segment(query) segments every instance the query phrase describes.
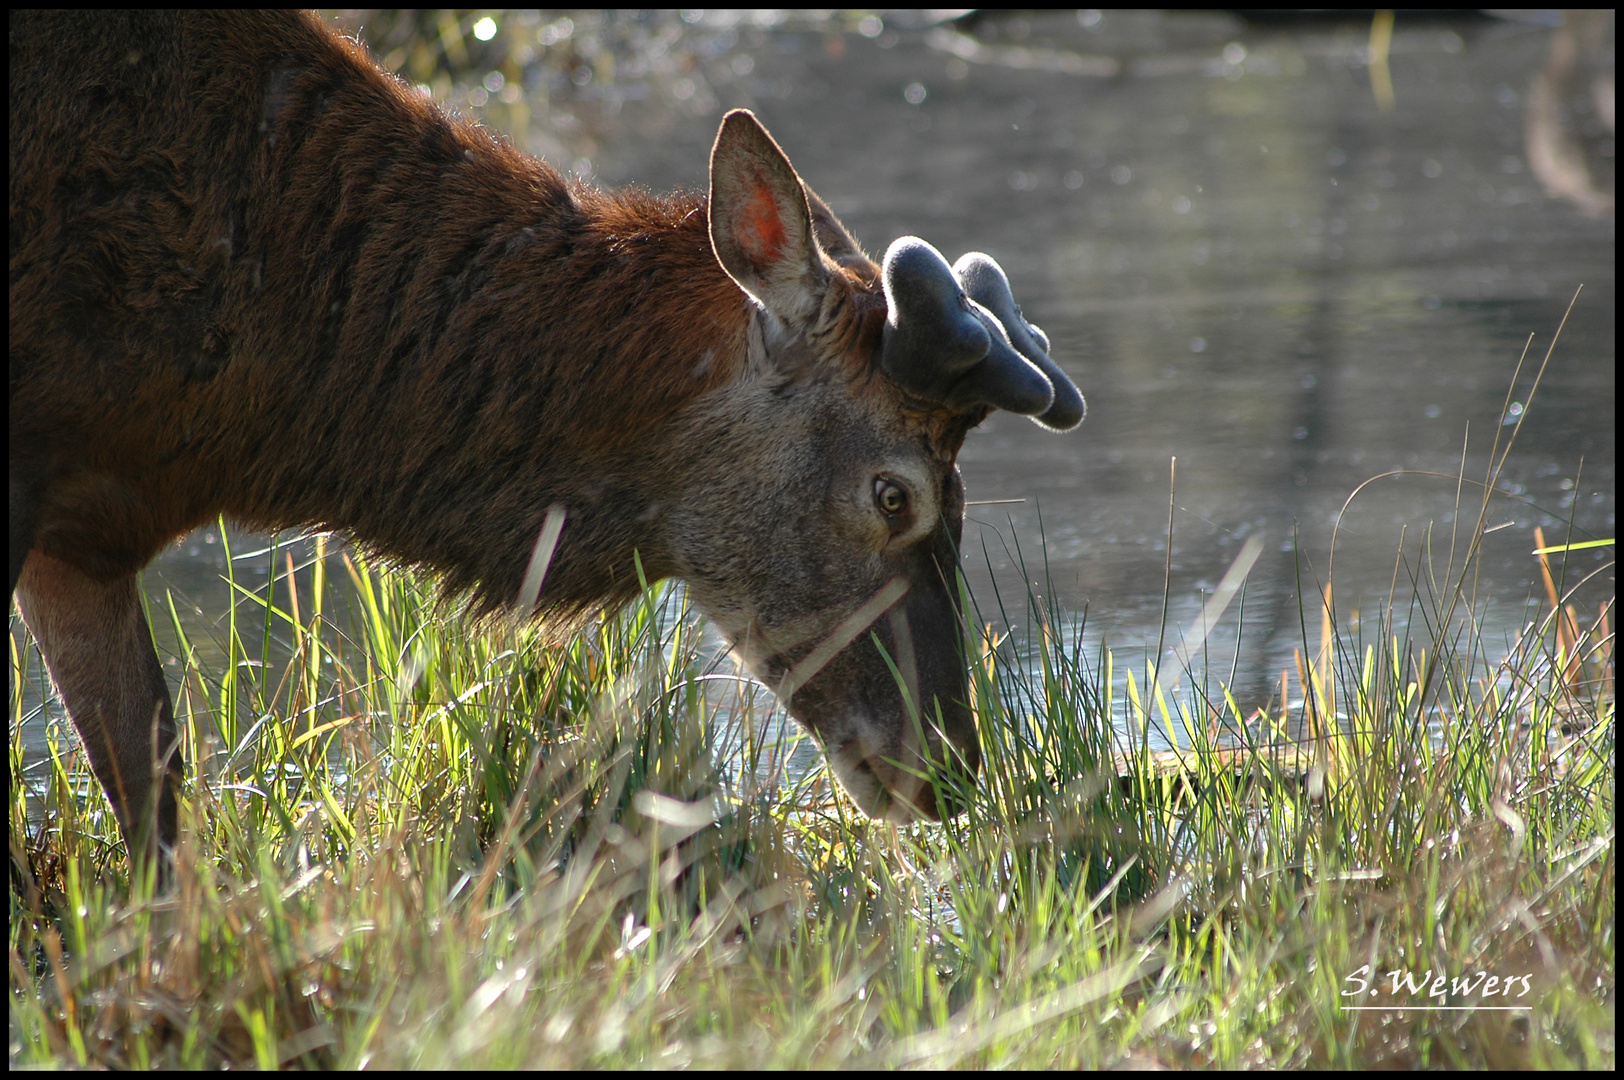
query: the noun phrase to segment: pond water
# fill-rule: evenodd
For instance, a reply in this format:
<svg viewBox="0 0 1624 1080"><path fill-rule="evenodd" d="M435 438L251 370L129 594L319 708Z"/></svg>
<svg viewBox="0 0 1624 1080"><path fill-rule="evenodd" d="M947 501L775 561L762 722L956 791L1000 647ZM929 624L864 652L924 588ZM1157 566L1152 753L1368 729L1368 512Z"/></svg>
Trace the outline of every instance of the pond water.
<svg viewBox="0 0 1624 1080"><path fill-rule="evenodd" d="M1370 23L1353 17L1252 23L1224 14L987 15L966 26L687 13L663 16L517 17L499 30L509 76L471 76L449 95L525 145L601 184L704 188L709 144L727 107L754 108L803 174L872 253L912 232L949 255L983 249L1001 261L1028 316L1043 326L1090 407L1079 430L1056 436L1021 418L995 413L966 443L960 461L972 501L965 537L966 571L990 621L1025 624L1028 587L1066 612L1088 611L1088 639L1141 658L1160 638L1166 577L1168 654L1250 536L1264 541L1244 596L1210 640L1214 665L1248 711L1267 700L1303 639L1299 584L1312 628L1338 522L1334 572L1339 617L1377 607L1398 573L1401 598L1412 574L1445 571L1451 535L1463 547L1478 526L1479 491L1452 478L1485 479L1492 447L1524 419L1489 510L1477 589L1490 638L1517 630L1539 588L1533 528L1555 541L1614 535L1614 220L1547 195L1528 158L1529 91L1550 50L1552 27L1478 18L1397 21L1389 53L1391 109L1369 60ZM145 578L150 592L176 587L213 623L225 608L217 536L198 534L167 552ZM1563 97L1561 119L1605 190L1612 186L1612 135L1582 93ZM1614 590L1610 548L1569 557L1568 579L1608 566L1580 597L1590 615ZM1531 405L1533 375L1579 286L1584 289ZM1169 578L1170 459L1177 458ZM1513 385L1518 358L1531 336L1530 362Z"/></svg>

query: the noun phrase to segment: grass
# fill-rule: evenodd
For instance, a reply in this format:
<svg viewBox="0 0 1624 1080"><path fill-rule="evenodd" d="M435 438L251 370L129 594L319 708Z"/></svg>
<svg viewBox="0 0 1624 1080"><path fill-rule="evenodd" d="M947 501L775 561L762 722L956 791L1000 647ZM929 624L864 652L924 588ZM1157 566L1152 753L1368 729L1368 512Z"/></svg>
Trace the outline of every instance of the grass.
<svg viewBox="0 0 1624 1080"><path fill-rule="evenodd" d="M1400 558L1406 585L1377 617L1341 621L1328 585L1304 619L1304 645L1276 700L1249 711L1196 677L1171 683L1151 666L1118 679L1112 653L1084 649L1079 626L1035 603L1027 654L983 635L971 672L987 767L970 811L948 828L869 823L829 790L825 769L794 770L770 730L769 699L709 660L701 629L675 590L650 589L628 610L556 643L534 628L461 629L420 583L319 543L302 567L273 547L274 588L239 595L221 644L229 663L204 670L171 604L190 777L174 892L129 879L109 807L56 727L49 760L11 786L12 890L9 952L11 1065L150 1067L1101 1067L1114 1064L1243 1067L1613 1067L1615 717L1610 601L1588 626L1571 606L1559 549L1537 563L1547 607L1506 654L1478 636L1469 601L1475 546L1456 553L1436 576L1430 544ZM27 641L13 633L13 731L23 717ZM338 617L333 573L348 580L349 616ZM12 777L22 777L20 735L13 734ZM247 641L282 640L287 660Z"/></svg>

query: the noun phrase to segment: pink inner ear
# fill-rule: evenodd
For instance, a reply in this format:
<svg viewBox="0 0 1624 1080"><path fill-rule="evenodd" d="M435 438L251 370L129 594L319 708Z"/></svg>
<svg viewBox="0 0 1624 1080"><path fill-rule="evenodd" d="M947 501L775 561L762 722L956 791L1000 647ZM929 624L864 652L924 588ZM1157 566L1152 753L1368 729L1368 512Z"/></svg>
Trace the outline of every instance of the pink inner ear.
<svg viewBox="0 0 1624 1080"><path fill-rule="evenodd" d="M759 184L752 188L742 224L746 234L741 240L758 267L764 267L779 258L786 241L785 228L777 202L768 186Z"/></svg>

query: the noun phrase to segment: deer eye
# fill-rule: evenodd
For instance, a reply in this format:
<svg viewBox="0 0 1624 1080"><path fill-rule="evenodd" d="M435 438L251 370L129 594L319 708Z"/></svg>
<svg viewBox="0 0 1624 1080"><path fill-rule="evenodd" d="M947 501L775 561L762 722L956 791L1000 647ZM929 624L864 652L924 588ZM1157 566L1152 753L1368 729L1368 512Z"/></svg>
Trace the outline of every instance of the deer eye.
<svg viewBox="0 0 1624 1080"><path fill-rule="evenodd" d="M895 518L904 513L908 506L908 493L906 489L891 480L882 477L876 479L874 485L874 496L875 504L882 514L890 518Z"/></svg>

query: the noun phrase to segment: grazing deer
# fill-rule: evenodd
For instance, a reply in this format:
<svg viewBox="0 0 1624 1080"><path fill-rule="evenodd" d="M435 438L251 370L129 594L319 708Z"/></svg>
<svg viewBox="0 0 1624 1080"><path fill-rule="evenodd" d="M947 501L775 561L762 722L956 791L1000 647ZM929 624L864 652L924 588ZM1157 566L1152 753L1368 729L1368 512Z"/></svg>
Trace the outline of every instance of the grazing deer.
<svg viewBox="0 0 1624 1080"><path fill-rule="evenodd" d="M13 13L11 32L10 526L12 591L134 854L174 845L182 763L169 696L138 597L137 574L167 543L222 514L251 529L339 529L396 564L430 569L475 617L507 609L566 619L622 603L637 593L634 551L649 580L674 576L822 746L839 781L863 812L895 820L953 814L980 763L954 581L965 496L954 460L966 433L996 406L1064 431L1081 421L1085 403L1015 305L1001 269L983 254L950 265L921 239L897 239L878 266L864 254L749 111L724 116L711 156L709 195L600 191L572 181L469 122L450 118L309 13Z"/></svg>

